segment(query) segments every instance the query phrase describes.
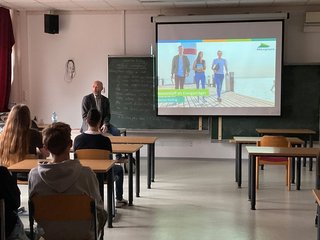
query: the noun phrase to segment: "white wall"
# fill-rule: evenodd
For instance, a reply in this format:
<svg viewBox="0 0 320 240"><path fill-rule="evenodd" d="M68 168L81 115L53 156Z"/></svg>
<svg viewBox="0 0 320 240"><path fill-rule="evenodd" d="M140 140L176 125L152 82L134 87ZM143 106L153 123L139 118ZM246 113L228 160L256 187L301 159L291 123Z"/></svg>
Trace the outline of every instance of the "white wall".
<svg viewBox="0 0 320 240"><path fill-rule="evenodd" d="M45 122L50 122L50 117L53 110L57 112L59 120L69 123L73 128L79 128L81 123L81 114L80 110L82 97L91 92L91 83L95 80L102 80L107 90L107 55L149 55L150 47L155 41L155 32L154 25L150 22L151 17L160 14L177 15L192 14L211 14L215 12L223 13L244 12L269 12L282 10L261 8L251 9L197 9L189 10L184 9L174 10L94 12L72 12L60 13L60 33L55 35L44 33L43 18L43 12L30 12L17 14L19 25L18 29L19 55L20 82L14 92L21 92L21 96L15 96L14 102L26 102L30 107L33 115L37 116L38 120ZM157 156L164 156L219 158L234 158L234 147L226 143L211 143L210 136L205 134L159 134L160 139L157 144ZM320 41L320 33L303 33L304 14L307 9L303 7L295 8L283 7L282 11L290 11L290 18L286 22L285 30L284 63L289 64L300 63L305 64L320 63L320 49L317 45ZM76 78L70 83L64 81L65 64L68 59L74 59L76 67ZM316 6L311 10L316 11Z"/></svg>

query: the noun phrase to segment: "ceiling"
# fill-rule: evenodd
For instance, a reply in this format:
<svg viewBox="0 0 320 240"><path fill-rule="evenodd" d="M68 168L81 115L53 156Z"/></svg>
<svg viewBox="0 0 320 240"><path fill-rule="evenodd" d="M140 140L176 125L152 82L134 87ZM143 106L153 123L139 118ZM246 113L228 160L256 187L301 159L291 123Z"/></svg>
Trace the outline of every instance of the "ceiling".
<svg viewBox="0 0 320 240"><path fill-rule="evenodd" d="M235 7L258 6L307 6L311 7L315 5L320 5L320 0L0 0L0 6L18 10L35 11L47 11L51 10L68 11L109 10L143 10L152 9L185 8L191 8L195 7L199 8L214 7Z"/></svg>

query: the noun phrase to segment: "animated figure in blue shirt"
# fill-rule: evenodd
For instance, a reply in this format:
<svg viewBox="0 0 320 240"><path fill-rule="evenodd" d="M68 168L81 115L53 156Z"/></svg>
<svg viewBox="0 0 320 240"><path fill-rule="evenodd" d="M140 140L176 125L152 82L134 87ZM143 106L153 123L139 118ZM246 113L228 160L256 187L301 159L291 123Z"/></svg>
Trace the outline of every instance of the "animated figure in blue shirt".
<svg viewBox="0 0 320 240"><path fill-rule="evenodd" d="M216 83L217 94L217 98L218 102L222 102L221 95L222 86L225 74L228 75L228 70L227 63L226 59L222 58L222 51L218 49L217 54L218 58L214 59L212 65L212 69L214 73L214 75L213 77Z"/></svg>
<svg viewBox="0 0 320 240"><path fill-rule="evenodd" d="M172 63L171 78L175 80L175 89L182 89L184 88L185 78L189 75L190 69L190 63L188 58L184 53L183 54L184 50L183 46L179 46L178 49L179 54L173 57Z"/></svg>

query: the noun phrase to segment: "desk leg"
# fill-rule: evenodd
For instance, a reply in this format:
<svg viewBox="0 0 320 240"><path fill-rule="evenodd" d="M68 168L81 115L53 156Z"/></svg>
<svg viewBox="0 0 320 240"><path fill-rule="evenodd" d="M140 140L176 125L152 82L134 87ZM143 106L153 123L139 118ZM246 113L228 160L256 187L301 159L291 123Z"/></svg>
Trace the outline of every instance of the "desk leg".
<svg viewBox="0 0 320 240"><path fill-rule="evenodd" d="M320 175L320 168L319 170L320 164L320 155L318 155L316 159L316 189L320 189L320 178L319 173Z"/></svg>
<svg viewBox="0 0 320 240"><path fill-rule="evenodd" d="M255 170L256 166L256 157L252 155L251 157L250 155L251 167L251 199L251 210L256 210L255 206L256 204L256 172Z"/></svg>
<svg viewBox="0 0 320 240"><path fill-rule="evenodd" d="M108 228L113 228L112 223L113 213L112 215L113 207L113 199L111 198L115 197L113 195L114 182L113 181L113 169L111 168L107 173L107 204L108 222ZM103 177L102 179L102 187L104 186L103 183L104 185ZM100 179L99 182L101 181ZM100 186L100 183L99 184Z"/></svg>
<svg viewBox="0 0 320 240"><path fill-rule="evenodd" d="M303 157L303 167L306 167L306 159L307 158ZM303 145L305 149L307 146L307 141L305 138L304 145Z"/></svg>
<svg viewBox="0 0 320 240"><path fill-rule="evenodd" d="M108 228L112 228L112 220L113 216L112 211L112 207L113 189L113 170L112 168L106 173L107 179L107 204L108 224ZM96 174L99 184L99 189L102 200L104 201L104 175L103 173L100 173ZM103 240L103 231L101 235L101 236Z"/></svg>
<svg viewBox="0 0 320 240"><path fill-rule="evenodd" d="M241 188L242 180L242 144L239 144L238 155L239 153L238 158L238 188Z"/></svg>
<svg viewBox="0 0 320 240"><path fill-rule="evenodd" d="M317 240L320 240L320 223L319 219L320 207L318 203L317 205L317 212L316 217L317 231Z"/></svg>
<svg viewBox="0 0 320 240"><path fill-rule="evenodd" d="M151 174L151 181L154 182L155 176L155 144L153 144L155 143L151 144L151 161L152 165L151 163L152 168L151 171L152 169Z"/></svg>
<svg viewBox="0 0 320 240"><path fill-rule="evenodd" d="M238 174L238 167L239 157L238 159L239 153L239 143L236 143L235 154L235 182L238 182L239 181Z"/></svg>
<svg viewBox="0 0 320 240"><path fill-rule="evenodd" d="M297 160L297 172L296 176L297 174L297 179L296 184L297 190L300 190L301 182L301 157L298 157Z"/></svg>
<svg viewBox="0 0 320 240"><path fill-rule="evenodd" d="M139 149L136 153L136 197L140 197L140 151Z"/></svg>
<svg viewBox="0 0 320 240"><path fill-rule="evenodd" d="M128 178L128 189L129 201L128 205L131 206L133 205L133 175L133 167L132 154L127 155L129 156L128 161L129 161Z"/></svg>
<svg viewBox="0 0 320 240"><path fill-rule="evenodd" d="M309 158L309 171L312 171L313 167L313 158ZM309 138L309 147L312 148L313 147L313 143L312 136L310 133Z"/></svg>
<svg viewBox="0 0 320 240"><path fill-rule="evenodd" d="M151 161L151 144L148 144L147 149L148 156L147 161L147 188L150 189L151 189L151 167L152 169L151 163L152 159Z"/></svg>
<svg viewBox="0 0 320 240"><path fill-rule="evenodd" d="M251 160L251 156L249 156L248 163L248 198L250 202L251 200L251 166L252 162Z"/></svg>
<svg viewBox="0 0 320 240"><path fill-rule="evenodd" d="M295 177L296 173L295 169L296 165L296 159L294 156L291 161L291 173L292 171L291 179L291 183L294 184L295 182Z"/></svg>

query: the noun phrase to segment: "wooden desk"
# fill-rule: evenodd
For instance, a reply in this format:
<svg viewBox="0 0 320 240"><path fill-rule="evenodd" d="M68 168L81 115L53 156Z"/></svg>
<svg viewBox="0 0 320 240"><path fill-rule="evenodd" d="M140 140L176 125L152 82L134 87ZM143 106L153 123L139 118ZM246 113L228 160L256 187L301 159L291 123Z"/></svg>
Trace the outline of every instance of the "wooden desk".
<svg viewBox="0 0 320 240"><path fill-rule="evenodd" d="M147 144L148 147L147 152L148 150L147 169L147 186L150 190L151 186L151 182L154 182L155 174L155 143L157 139L157 137L153 137L133 136L108 136L113 144Z"/></svg>
<svg viewBox="0 0 320 240"><path fill-rule="evenodd" d="M133 157L133 153L136 153L136 196L139 197L140 191L140 149L141 149L143 145L141 144L112 144L112 153L119 153L128 154L129 158L128 159L129 163L128 176L128 192L129 200L128 198L129 203L128 203L130 206L133 205L133 163L132 159Z"/></svg>
<svg viewBox="0 0 320 240"><path fill-rule="evenodd" d="M247 146L246 148L249 154L249 172L248 176L249 188L249 200L251 200L251 210L255 210L256 200L256 170L255 172L256 164L256 157L268 156L271 157L305 157L316 158L316 189L320 189L320 177L319 173L320 149L316 148L297 148L275 147L259 147Z"/></svg>
<svg viewBox="0 0 320 240"><path fill-rule="evenodd" d="M147 151L148 155L147 162L147 186L150 190L151 186L151 182L154 182L155 174L155 144L157 137L134 136L113 136L107 133L108 134L103 134L106 136L110 138L112 144L140 144L147 145ZM72 140L73 138L74 140L77 135L81 134L79 129L73 129L71 133L72 135Z"/></svg>
<svg viewBox="0 0 320 240"><path fill-rule="evenodd" d="M99 190L103 201L104 199L104 174L107 173L107 201L108 223L108 227L111 228L112 226L112 204L113 180L112 168L116 161L112 160L95 160L89 159L87 160L80 160L81 164L85 166L89 167L96 173L99 184ZM9 171L10 171L14 174L19 173L29 173L32 168L37 167L39 162L47 160L41 159L26 159L22 161L8 167Z"/></svg>
<svg viewBox="0 0 320 240"><path fill-rule="evenodd" d="M50 127L50 124L46 124L42 123L43 124L37 124L39 130L41 131L48 127L49 125Z"/></svg>
<svg viewBox="0 0 320 240"><path fill-rule="evenodd" d="M246 145L255 144L259 141L261 137L247 137L235 136L231 142L236 144L235 163L235 180L238 184L238 187L241 188L242 180L242 145ZM290 137L286 139L290 142L292 146L304 145L304 141L298 138L294 137ZM294 176L293 174L293 178L294 180Z"/></svg>
<svg viewBox="0 0 320 240"><path fill-rule="evenodd" d="M315 189L313 190L312 191L314 196L317 203L317 219L318 217L317 224L317 240L320 240L320 220L319 222L320 218L319 220L320 208L320 191Z"/></svg>
<svg viewBox="0 0 320 240"><path fill-rule="evenodd" d="M286 136L290 135L301 136L305 136L304 138L305 144L304 142L304 147L307 147L308 145L308 140L309 142L309 147L312 148L313 146L313 141L312 136L317 132L309 129L264 129L258 128L260 129L256 129L257 132L260 136L269 134L270 135L282 135ZM309 166L309 170L312 171L312 165L313 163L310 158ZM304 164L302 165L306 166L306 161L304 157Z"/></svg>

